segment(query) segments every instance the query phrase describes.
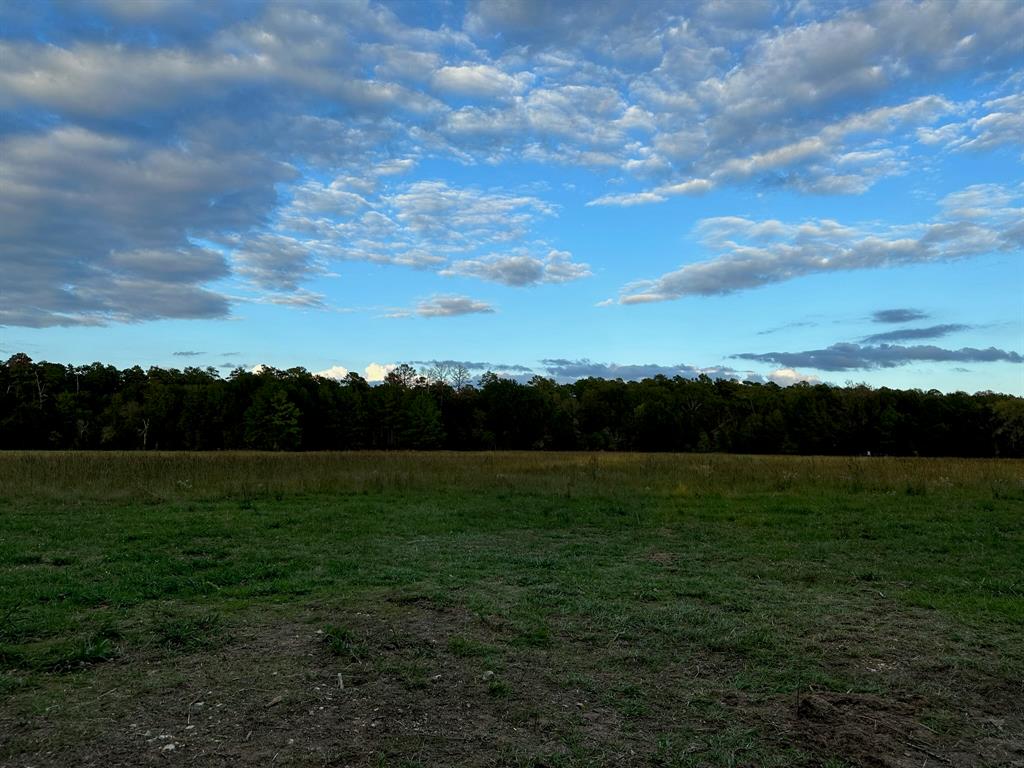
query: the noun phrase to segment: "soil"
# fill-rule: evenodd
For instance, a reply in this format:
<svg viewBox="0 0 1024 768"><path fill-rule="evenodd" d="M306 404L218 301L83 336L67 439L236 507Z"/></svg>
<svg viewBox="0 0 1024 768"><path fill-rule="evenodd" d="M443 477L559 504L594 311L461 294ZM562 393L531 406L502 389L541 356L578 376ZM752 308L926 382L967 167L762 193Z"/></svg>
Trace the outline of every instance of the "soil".
<svg viewBox="0 0 1024 768"><path fill-rule="evenodd" d="M959 715L971 724L973 738L957 740L923 723L929 703L919 697L885 698L876 695L806 690L797 695L757 698L719 690L728 661L710 656L690 659L673 669L637 669L637 686L652 705L631 716L605 692L620 683L602 661L627 649L587 648L586 641L557 637L548 646L487 655L487 650L455 653L450 638L469 638L485 649L508 640L503 619L423 602L384 605L372 612L345 612L313 605L306 616L284 620L270 614L238 631L220 648L188 654L131 655L94 669L85 683L68 674L64 703L40 712L13 712L9 704L0 704L0 755L9 755L8 766L289 766L453 766L658 765L657 738L680 724L677 706L696 686L713 698L729 722L743 724L775 747L798 749L812 766L838 756L846 765L903 768L929 766L1024 766L1024 721L1021 688L1009 684L963 694ZM347 627L359 643L359 651L333 653L322 628L329 623ZM721 715L686 723L697 736L722 728ZM567 683L566 670L578 670L586 684ZM702 765L698 737L690 765ZM757 765L738 753L735 765Z"/></svg>

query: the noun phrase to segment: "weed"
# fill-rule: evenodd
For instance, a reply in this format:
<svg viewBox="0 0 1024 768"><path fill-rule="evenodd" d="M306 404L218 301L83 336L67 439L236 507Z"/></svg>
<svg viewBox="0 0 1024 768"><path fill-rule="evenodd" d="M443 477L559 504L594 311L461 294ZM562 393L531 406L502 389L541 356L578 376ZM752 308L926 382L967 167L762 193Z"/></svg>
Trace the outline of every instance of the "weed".
<svg viewBox="0 0 1024 768"><path fill-rule="evenodd" d="M366 645L360 641L352 631L344 627L330 625L324 628L323 641L331 654L336 657L348 659L358 663L366 659L369 655Z"/></svg>
<svg viewBox="0 0 1024 768"><path fill-rule="evenodd" d="M165 647L180 651L194 651L216 647L223 639L224 629L221 616L217 613L194 614L165 612L153 616L151 627L158 643Z"/></svg>
<svg viewBox="0 0 1024 768"><path fill-rule="evenodd" d="M449 638L448 645L449 651L455 656L460 658L481 657L490 655L496 652L497 648L495 646L484 643L462 636L457 635Z"/></svg>
<svg viewBox="0 0 1024 768"><path fill-rule="evenodd" d="M511 692L511 686L504 680L497 678L493 678L488 681L487 691L490 696L497 698L508 698Z"/></svg>

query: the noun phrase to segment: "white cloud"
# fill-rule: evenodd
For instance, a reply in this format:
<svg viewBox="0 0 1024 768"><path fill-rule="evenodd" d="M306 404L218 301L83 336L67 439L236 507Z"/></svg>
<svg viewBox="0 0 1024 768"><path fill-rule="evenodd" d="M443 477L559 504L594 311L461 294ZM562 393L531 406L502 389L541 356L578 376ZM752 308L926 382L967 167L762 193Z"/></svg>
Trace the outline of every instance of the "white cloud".
<svg viewBox="0 0 1024 768"><path fill-rule="evenodd" d="M658 193L652 192L640 192L635 193L607 194L587 202L585 206L617 206L628 207L647 204L664 202L666 198Z"/></svg>
<svg viewBox="0 0 1024 768"><path fill-rule="evenodd" d="M364 210L370 205L366 198L349 190L349 179L341 177L326 185L314 180L310 180L294 188L291 206L298 215L337 217L351 216Z"/></svg>
<svg viewBox="0 0 1024 768"><path fill-rule="evenodd" d="M648 191L606 194L591 201L587 205L606 205L629 206L664 202L669 196L705 194L721 183L739 184L754 178L767 177L777 179L783 173L785 183L802 191L818 194L862 194L880 178L905 172L907 165L894 149L873 147L879 136L904 131L909 127L931 122L941 115L955 111L958 107L942 97L926 95L898 105L876 108L848 115L839 120L817 128L815 132L755 153L746 152L746 143L736 142L734 146L723 146L695 161L695 165L706 168L709 177L662 184ZM677 147L665 133L656 137L655 143L669 155L695 155L706 147L707 137L694 133L684 135ZM917 127L917 139L934 140L927 128Z"/></svg>
<svg viewBox="0 0 1024 768"><path fill-rule="evenodd" d="M990 151L1024 144L1024 104L1018 72L1024 8L1013 0L872 3L855 5L708 2L684 8L616 0L574 5L482 0L468 5L460 23L416 27L386 5L373 3L212 6L190 0L150 4L103 0L83 11L68 5L54 19L25 6L23 39L0 42L0 106L6 118L0 144L0 247L6 292L19 298L0 307L0 323L38 325L136 321L158 317L223 317L232 299L211 285L234 274L263 292L261 300L307 307L324 300L301 286L336 262L361 260L525 284L571 280L589 273L585 264L550 256L534 229L558 209L538 196L415 177L450 162L465 163L467 176L501 163L582 166L612 182L625 173L645 188L607 187L596 192L590 206L652 204L725 186L780 185L809 194L862 194L883 178L903 174L943 151ZM865 232L857 251L863 259L871 234L890 255L903 247L922 253L969 253L984 245L986 227L958 219L900 238L895 231ZM974 87L977 101L952 102L947 94L967 91ZM800 262L780 254L781 243L768 248L783 266ZM753 257L739 248L721 257ZM1002 238L1021 237L1005 224Z"/></svg>
<svg viewBox="0 0 1024 768"><path fill-rule="evenodd" d="M651 191L634 193L608 194L585 203L589 206L621 206L625 207L664 202L668 197L684 195L701 195L713 189L714 183L707 179L696 178L681 182L663 185Z"/></svg>
<svg viewBox="0 0 1024 768"><path fill-rule="evenodd" d="M298 288L288 293L269 293L258 296L254 301L261 303L267 303L282 306L304 309L325 309L325 294L310 291Z"/></svg>
<svg viewBox="0 0 1024 768"><path fill-rule="evenodd" d="M766 376L767 379L781 386L789 386L796 383L803 382L814 384L822 383L818 376L801 373L792 368L779 368L770 372Z"/></svg>
<svg viewBox="0 0 1024 768"><path fill-rule="evenodd" d="M417 304L415 311L417 315L428 318L441 317L451 317L469 314L488 314L496 312L494 307L486 302L464 296L452 295L438 295L422 301Z"/></svg>
<svg viewBox="0 0 1024 768"><path fill-rule="evenodd" d="M657 194L666 196L687 195L698 195L703 194L711 190L715 186L712 180L697 178L681 182L661 186L656 189Z"/></svg>
<svg viewBox="0 0 1024 768"><path fill-rule="evenodd" d="M968 149L990 149L1000 145L1011 144L1019 145L1024 144L1024 111L1017 104L1017 111L1011 111L993 112L971 122L971 129L976 135L961 146ZM1024 104L1024 99L1020 99L1020 104Z"/></svg>
<svg viewBox="0 0 1024 768"><path fill-rule="evenodd" d="M384 364L372 362L364 369L365 379L369 382L382 382L389 372L397 368L397 364L392 363Z"/></svg>
<svg viewBox="0 0 1024 768"><path fill-rule="evenodd" d="M492 254L479 258L456 261L440 273L446 276L468 276L519 287L548 283L563 283L592 275L588 265L573 261L571 252L550 250L546 256L538 257L526 254Z"/></svg>
<svg viewBox="0 0 1024 768"><path fill-rule="evenodd" d="M942 130L934 133L919 135L920 141L930 144L942 143L951 149L964 150L989 150L1006 145L1024 145L1024 94L1014 94L985 102L976 112L977 116L970 118L963 122L944 126Z"/></svg>
<svg viewBox="0 0 1024 768"><path fill-rule="evenodd" d="M489 241L511 240L522 235L536 217L554 214L554 207L538 198L526 195L514 195L503 192L486 192L469 188L461 189L453 187L442 181L417 181L387 198L386 202L394 211L395 220L420 235L435 237L443 236L451 240L473 239Z"/></svg>
<svg viewBox="0 0 1024 768"><path fill-rule="evenodd" d="M326 369L313 373L314 376L338 380L343 380L349 375L349 370L343 366L339 365L335 365Z"/></svg>
<svg viewBox="0 0 1024 768"><path fill-rule="evenodd" d="M463 65L442 67L433 74L432 82L435 89L446 92L486 98L509 97L522 92L533 79L527 72L512 76L490 65L468 63Z"/></svg>
<svg viewBox="0 0 1024 768"><path fill-rule="evenodd" d="M282 210L275 225L280 233L260 234L226 241L234 248L241 273L262 287L295 292L300 281L325 272L329 262L359 260L436 270L446 275L471 275L510 284L556 283L589 275L587 265L574 262L570 253L549 249L544 257L530 255L537 243L524 244L536 220L556 214L555 207L533 195L455 187L441 181L415 181L361 195L349 192L350 180L340 176L329 184L306 182L293 191L291 203ZM510 250L499 256L485 251L498 245Z"/></svg>
<svg viewBox="0 0 1024 768"><path fill-rule="evenodd" d="M0 253L5 294L18 300L5 300L0 311L0 324L40 326L134 321L165 317L215 317L229 314L228 298L202 286L229 273L223 254L194 244L193 238L209 238L220 231L242 226L267 213L274 206L274 182L288 178L288 169L251 154L150 146L141 140L62 125L40 134L13 134L0 139Z"/></svg>
<svg viewBox="0 0 1024 768"><path fill-rule="evenodd" d="M696 230L708 245L724 251L708 260L691 263L653 280L640 281L624 286L620 300L623 304L648 303L698 295L721 295L789 280L811 274L954 260L1020 248L1024 242L1024 209L1010 204L1024 199L1024 190L994 186L970 188L945 198L943 217L911 227L866 228L845 226L830 220L814 220L795 225L772 220L758 222L741 217L720 217L701 221ZM976 207L985 199L990 201L987 207Z"/></svg>
<svg viewBox="0 0 1024 768"><path fill-rule="evenodd" d="M415 168L417 161L413 158L402 158L389 160L379 164L371 170L372 175L379 176L389 176L405 174L410 172Z"/></svg>
<svg viewBox="0 0 1024 768"><path fill-rule="evenodd" d="M233 248L237 272L261 288L277 291L298 291L300 282L325 270L316 256L316 245L306 240L279 234L262 233L245 237L233 236L225 239L225 244Z"/></svg>

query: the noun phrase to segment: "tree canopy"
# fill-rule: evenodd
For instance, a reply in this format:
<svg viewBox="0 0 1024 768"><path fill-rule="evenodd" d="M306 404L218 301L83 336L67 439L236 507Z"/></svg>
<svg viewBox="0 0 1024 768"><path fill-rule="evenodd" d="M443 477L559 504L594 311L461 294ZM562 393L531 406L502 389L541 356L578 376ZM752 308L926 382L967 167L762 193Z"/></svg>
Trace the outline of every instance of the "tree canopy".
<svg viewBox="0 0 1024 768"><path fill-rule="evenodd" d="M376 387L352 372L343 381L315 376L303 368L238 370L223 378L214 368L119 368L99 363L77 366L35 361L18 353L0 365L0 449L220 450L225 449L290 450L411 449L498 450L712 451L752 453L861 454L989 457L1024 456L1024 399L1005 394L876 389L864 385L844 386L797 384L790 387L722 379L655 376L638 382L587 378L565 384L537 376L525 383L488 372L473 386L464 372L441 364L420 372L408 365L398 366Z"/></svg>

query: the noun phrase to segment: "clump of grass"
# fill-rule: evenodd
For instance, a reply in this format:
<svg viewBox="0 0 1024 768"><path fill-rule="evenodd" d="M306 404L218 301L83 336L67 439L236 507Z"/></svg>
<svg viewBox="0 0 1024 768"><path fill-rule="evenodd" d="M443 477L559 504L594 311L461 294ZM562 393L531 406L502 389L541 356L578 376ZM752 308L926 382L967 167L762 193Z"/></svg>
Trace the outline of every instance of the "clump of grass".
<svg viewBox="0 0 1024 768"><path fill-rule="evenodd" d="M423 690L429 687L429 670L422 664L415 661L397 665L395 672L398 679L401 684L408 691Z"/></svg>
<svg viewBox="0 0 1024 768"><path fill-rule="evenodd" d="M487 691L489 695L495 698L508 698L511 693L511 687L508 682L499 678L495 677L488 681Z"/></svg>
<svg viewBox="0 0 1024 768"><path fill-rule="evenodd" d="M536 647L545 647L551 644L552 638L550 628L545 624L539 621L528 621L522 623L518 628L518 634L512 639L512 643L517 646Z"/></svg>
<svg viewBox="0 0 1024 768"><path fill-rule="evenodd" d="M113 626L102 625L96 629L84 634L57 639L50 638L19 644L0 644L0 670L11 671L19 670L26 671L60 673L70 672L115 659L120 653L115 641L121 638L120 632Z"/></svg>
<svg viewBox="0 0 1024 768"><path fill-rule="evenodd" d="M221 616L216 613L190 614L164 613L153 617L152 629L160 645L179 651L194 651L214 647L223 641L224 629Z"/></svg>
<svg viewBox="0 0 1024 768"><path fill-rule="evenodd" d="M350 659L356 662L360 662L367 658L369 654L367 648L352 631L347 628L329 624L324 630L324 642L330 653L336 657Z"/></svg>
<svg viewBox="0 0 1024 768"><path fill-rule="evenodd" d="M24 666L24 653L13 647L5 645L0 645L0 669L15 669Z"/></svg>
<svg viewBox="0 0 1024 768"><path fill-rule="evenodd" d="M69 672L112 660L119 654L112 638L107 632L99 632L88 635L69 646L62 646L44 665L45 671L62 672Z"/></svg>
<svg viewBox="0 0 1024 768"><path fill-rule="evenodd" d="M461 658L479 657L491 655L497 650L494 646L484 643L460 635L456 635L449 638L448 645L449 651L455 656Z"/></svg>

